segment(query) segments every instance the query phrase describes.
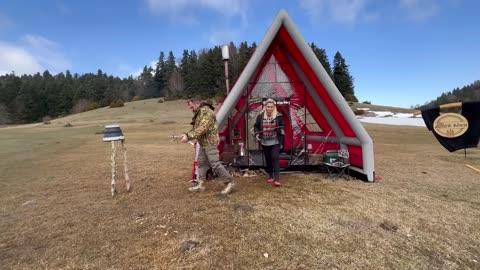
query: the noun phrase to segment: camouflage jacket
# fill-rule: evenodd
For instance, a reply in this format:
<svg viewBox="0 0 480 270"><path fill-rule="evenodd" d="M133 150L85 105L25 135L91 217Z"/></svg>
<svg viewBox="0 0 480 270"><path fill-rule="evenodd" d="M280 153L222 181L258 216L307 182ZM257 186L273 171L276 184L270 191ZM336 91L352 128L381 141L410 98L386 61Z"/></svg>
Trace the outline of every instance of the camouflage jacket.
<svg viewBox="0 0 480 270"><path fill-rule="evenodd" d="M212 109L207 105L201 105L198 109L194 116L192 120L193 129L186 134L189 140L197 139L199 143L202 147L211 146L217 146L219 143L218 127L215 115Z"/></svg>

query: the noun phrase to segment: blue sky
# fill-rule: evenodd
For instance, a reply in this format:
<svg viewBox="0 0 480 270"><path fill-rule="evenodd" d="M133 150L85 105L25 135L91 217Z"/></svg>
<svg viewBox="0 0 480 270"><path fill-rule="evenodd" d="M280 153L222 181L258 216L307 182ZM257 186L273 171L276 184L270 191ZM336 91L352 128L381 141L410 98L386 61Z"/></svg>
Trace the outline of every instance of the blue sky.
<svg viewBox="0 0 480 270"><path fill-rule="evenodd" d="M285 9L299 29L307 42L314 42L318 47L326 49L330 62L337 50L341 52L350 68L351 75L355 78L355 93L360 101L370 101L374 104L405 107L430 101L442 93L471 83L480 79L480 21L478 17L480 1L472 0L297 0L140 0L136 1L48 0L39 1L13 0L1 0L0 5L0 73L32 74L47 69L53 73L69 70L73 73L95 72L99 69L111 75L122 77L134 74L157 59L160 51L173 51L178 61L184 49L199 50L232 41L237 45L243 41L259 43L279 9Z"/></svg>

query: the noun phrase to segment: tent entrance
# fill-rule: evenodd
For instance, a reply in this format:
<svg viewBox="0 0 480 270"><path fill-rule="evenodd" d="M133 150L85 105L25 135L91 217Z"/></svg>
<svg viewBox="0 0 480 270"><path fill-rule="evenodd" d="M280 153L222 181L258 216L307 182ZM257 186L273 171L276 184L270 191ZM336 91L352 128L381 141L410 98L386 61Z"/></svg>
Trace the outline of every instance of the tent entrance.
<svg viewBox="0 0 480 270"><path fill-rule="evenodd" d="M285 125L285 134L280 154L280 166L285 167L295 165L306 165L308 157L305 149L307 149L305 129L306 117L307 116L305 102L305 85L301 82L258 82L249 84L249 85L244 97L246 105L244 132L245 136L245 153L248 166L264 166L264 162L263 153L260 145L255 138L253 130L257 116L263 112L263 102L268 98L272 98L277 101L277 111L282 114Z"/></svg>

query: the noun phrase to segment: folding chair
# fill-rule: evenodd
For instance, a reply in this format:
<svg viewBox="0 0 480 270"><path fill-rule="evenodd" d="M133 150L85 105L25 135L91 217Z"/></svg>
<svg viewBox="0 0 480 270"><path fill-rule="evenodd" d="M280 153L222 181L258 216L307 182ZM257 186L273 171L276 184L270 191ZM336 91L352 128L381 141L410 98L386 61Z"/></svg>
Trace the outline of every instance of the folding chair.
<svg viewBox="0 0 480 270"><path fill-rule="evenodd" d="M338 175L338 177L342 177L348 180L349 180L349 168L350 164L349 159L349 154L348 150L344 149L341 149L337 152L338 156L336 159L332 159L328 162L323 163L327 166L326 167L328 172L327 178L332 175Z"/></svg>

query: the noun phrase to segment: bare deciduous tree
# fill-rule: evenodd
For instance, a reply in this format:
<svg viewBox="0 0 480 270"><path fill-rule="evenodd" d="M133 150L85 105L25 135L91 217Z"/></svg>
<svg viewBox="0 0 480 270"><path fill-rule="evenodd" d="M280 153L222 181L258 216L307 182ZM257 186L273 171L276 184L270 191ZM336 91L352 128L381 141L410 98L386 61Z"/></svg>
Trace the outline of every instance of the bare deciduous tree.
<svg viewBox="0 0 480 270"><path fill-rule="evenodd" d="M171 92L167 94L170 96L181 96L184 91L185 86L184 81L180 73L176 70L174 70L171 75L168 82L168 88L170 91Z"/></svg>
<svg viewBox="0 0 480 270"><path fill-rule="evenodd" d="M76 104L72 107L71 112L73 114L82 112L86 110L87 108L92 102L86 99L79 99Z"/></svg>

